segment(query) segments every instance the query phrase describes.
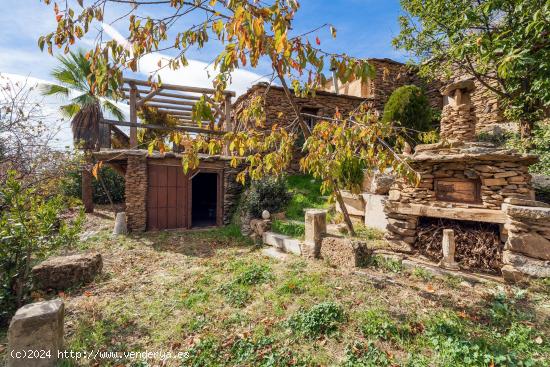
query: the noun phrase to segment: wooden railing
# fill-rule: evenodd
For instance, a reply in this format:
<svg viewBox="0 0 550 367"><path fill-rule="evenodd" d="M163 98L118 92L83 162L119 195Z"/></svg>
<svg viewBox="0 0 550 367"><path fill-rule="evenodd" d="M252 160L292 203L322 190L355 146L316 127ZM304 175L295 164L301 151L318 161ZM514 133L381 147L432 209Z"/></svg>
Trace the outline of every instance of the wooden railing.
<svg viewBox="0 0 550 367"><path fill-rule="evenodd" d="M131 149L137 147L137 128L168 130L179 130L193 133L218 134L234 130L231 118L231 98L237 95L232 91L223 91L224 100L220 103L211 98L215 93L214 89L203 88L169 84L154 85L147 81L125 78L122 90L130 108L130 121L118 121L106 119L102 121L104 126L114 127L119 126L125 126L130 127L129 145ZM178 125L170 127L138 122L137 112L141 106L152 107L173 117L178 121ZM202 96L206 96L212 106L212 112L215 119L215 129L208 129L202 128L192 120L192 113L193 107ZM205 122L205 124L211 124L211 121Z"/></svg>

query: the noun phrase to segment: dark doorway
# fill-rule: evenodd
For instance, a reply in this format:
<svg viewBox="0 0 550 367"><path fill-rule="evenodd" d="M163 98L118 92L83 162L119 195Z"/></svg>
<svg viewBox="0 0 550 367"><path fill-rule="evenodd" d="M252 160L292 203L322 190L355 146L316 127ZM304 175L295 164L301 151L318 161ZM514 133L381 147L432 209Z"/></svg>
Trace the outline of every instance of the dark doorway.
<svg viewBox="0 0 550 367"><path fill-rule="evenodd" d="M202 227L215 226L217 223L217 209L218 173L199 173L192 178L192 227Z"/></svg>

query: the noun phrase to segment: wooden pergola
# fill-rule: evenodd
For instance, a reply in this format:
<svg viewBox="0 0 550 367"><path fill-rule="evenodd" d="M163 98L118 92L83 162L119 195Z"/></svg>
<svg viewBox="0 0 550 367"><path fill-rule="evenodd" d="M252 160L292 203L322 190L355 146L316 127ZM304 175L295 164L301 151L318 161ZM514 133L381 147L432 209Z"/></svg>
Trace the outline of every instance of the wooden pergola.
<svg viewBox="0 0 550 367"><path fill-rule="evenodd" d="M119 121L107 119L102 120L104 127L109 127L108 132L112 129L118 130L117 126L130 126L129 147L133 148L137 147L137 129L141 128L165 130L179 130L192 133L207 134L222 134L233 129L231 117L231 98L237 95L232 91L223 91L224 98L223 102L217 102L211 97L217 92L213 89L170 84L164 84L157 85L147 81L128 78L124 78L122 89L124 95L124 99L128 101L130 108L130 121ZM144 106L155 108L178 120L178 125L170 127L138 122L137 113L138 109ZM215 119L214 127L211 121L202 122L211 126L207 129L200 127L196 122L192 121L192 113L193 107L201 97L205 96L212 106L212 112Z"/></svg>

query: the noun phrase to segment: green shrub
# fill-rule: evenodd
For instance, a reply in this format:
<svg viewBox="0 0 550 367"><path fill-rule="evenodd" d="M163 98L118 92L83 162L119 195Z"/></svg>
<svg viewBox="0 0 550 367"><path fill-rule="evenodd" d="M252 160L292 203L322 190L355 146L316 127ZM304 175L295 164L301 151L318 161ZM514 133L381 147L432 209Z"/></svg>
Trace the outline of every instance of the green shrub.
<svg viewBox="0 0 550 367"><path fill-rule="evenodd" d="M234 282L241 285L253 285L265 283L272 279L271 269L266 265L252 264L241 269Z"/></svg>
<svg viewBox="0 0 550 367"><path fill-rule="evenodd" d="M282 234L293 237L302 238L305 234L305 224L303 223L290 222L286 221L276 220L272 222L271 229L274 232Z"/></svg>
<svg viewBox="0 0 550 367"><path fill-rule="evenodd" d="M114 203L123 203L125 200L125 178L113 169L109 167L103 166L99 171L98 177L102 178L106 188L111 196ZM82 179L81 170L70 172L64 181L63 188L64 194L68 196L79 198L81 197L81 185ZM110 203L107 195L101 183L98 179L94 178L92 182L93 188L93 201L97 204L108 204Z"/></svg>
<svg viewBox="0 0 550 367"><path fill-rule="evenodd" d="M304 221L305 209L312 208L321 208L326 207L328 198L321 196L321 182L308 175L291 175L286 177L287 185L291 194L291 198L286 208L286 215L287 219Z"/></svg>
<svg viewBox="0 0 550 367"><path fill-rule="evenodd" d="M308 310L300 310L297 312L287 320L287 326L295 333L300 336L312 339L316 338L322 335L329 335L333 333L338 329L338 325L345 321L345 315L343 307L333 302L323 302L312 307Z"/></svg>
<svg viewBox="0 0 550 367"><path fill-rule="evenodd" d="M279 212L285 209L291 198L284 180L280 178L271 177L267 177L257 181L253 181L243 194L241 205L243 211L257 218L261 217L263 210L267 210L271 213Z"/></svg>
<svg viewBox="0 0 550 367"><path fill-rule="evenodd" d="M406 134L418 140L422 140L420 132L427 132L433 129L434 121L436 117L423 90L419 87L412 85L405 85L394 90L385 105L382 121L387 123L394 122L398 123L403 127L409 129ZM414 144L413 139L408 139L410 144Z"/></svg>
<svg viewBox="0 0 550 367"><path fill-rule="evenodd" d="M376 309L370 309L360 314L359 318L361 333L367 338L372 338L386 340L390 340L396 338L399 332L398 327L384 310Z"/></svg>
<svg viewBox="0 0 550 367"><path fill-rule="evenodd" d="M380 269L395 273L399 273L403 270L402 264L400 261L378 255L374 255L369 258L367 262L367 266L373 266Z"/></svg>
<svg viewBox="0 0 550 367"><path fill-rule="evenodd" d="M82 213L74 223L69 223L61 218L61 213L67 209L62 196L46 197L39 195L32 189L22 187L20 182L15 179L15 172L10 172L7 180L0 190L0 270L0 325L7 320L16 308L20 307L29 299L30 287L30 269L38 262L44 259L61 246L73 245L77 240L82 218Z"/></svg>

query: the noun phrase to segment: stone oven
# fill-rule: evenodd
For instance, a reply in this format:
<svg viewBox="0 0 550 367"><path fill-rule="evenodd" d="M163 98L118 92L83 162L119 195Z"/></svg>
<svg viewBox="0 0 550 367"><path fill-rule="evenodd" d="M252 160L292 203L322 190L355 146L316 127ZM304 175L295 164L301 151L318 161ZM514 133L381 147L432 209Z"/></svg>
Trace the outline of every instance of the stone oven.
<svg viewBox="0 0 550 367"><path fill-rule="evenodd" d="M386 238L395 250L403 252L415 252L421 244L417 243L417 227L421 218L441 218L449 220L490 223L496 224L502 242L506 239L507 231L504 225L509 220L502 204L512 199L529 202L535 199L528 167L537 161L536 156L520 153L511 149L497 148L492 143L476 142L475 134L476 118L469 97L474 85L472 81L461 81L452 84L441 90L446 99L441 122L441 142L434 144L419 145L409 157L411 166L419 175L420 179L418 185L399 179L392 185L385 207L388 221ZM502 249L497 252L502 256Z"/></svg>

